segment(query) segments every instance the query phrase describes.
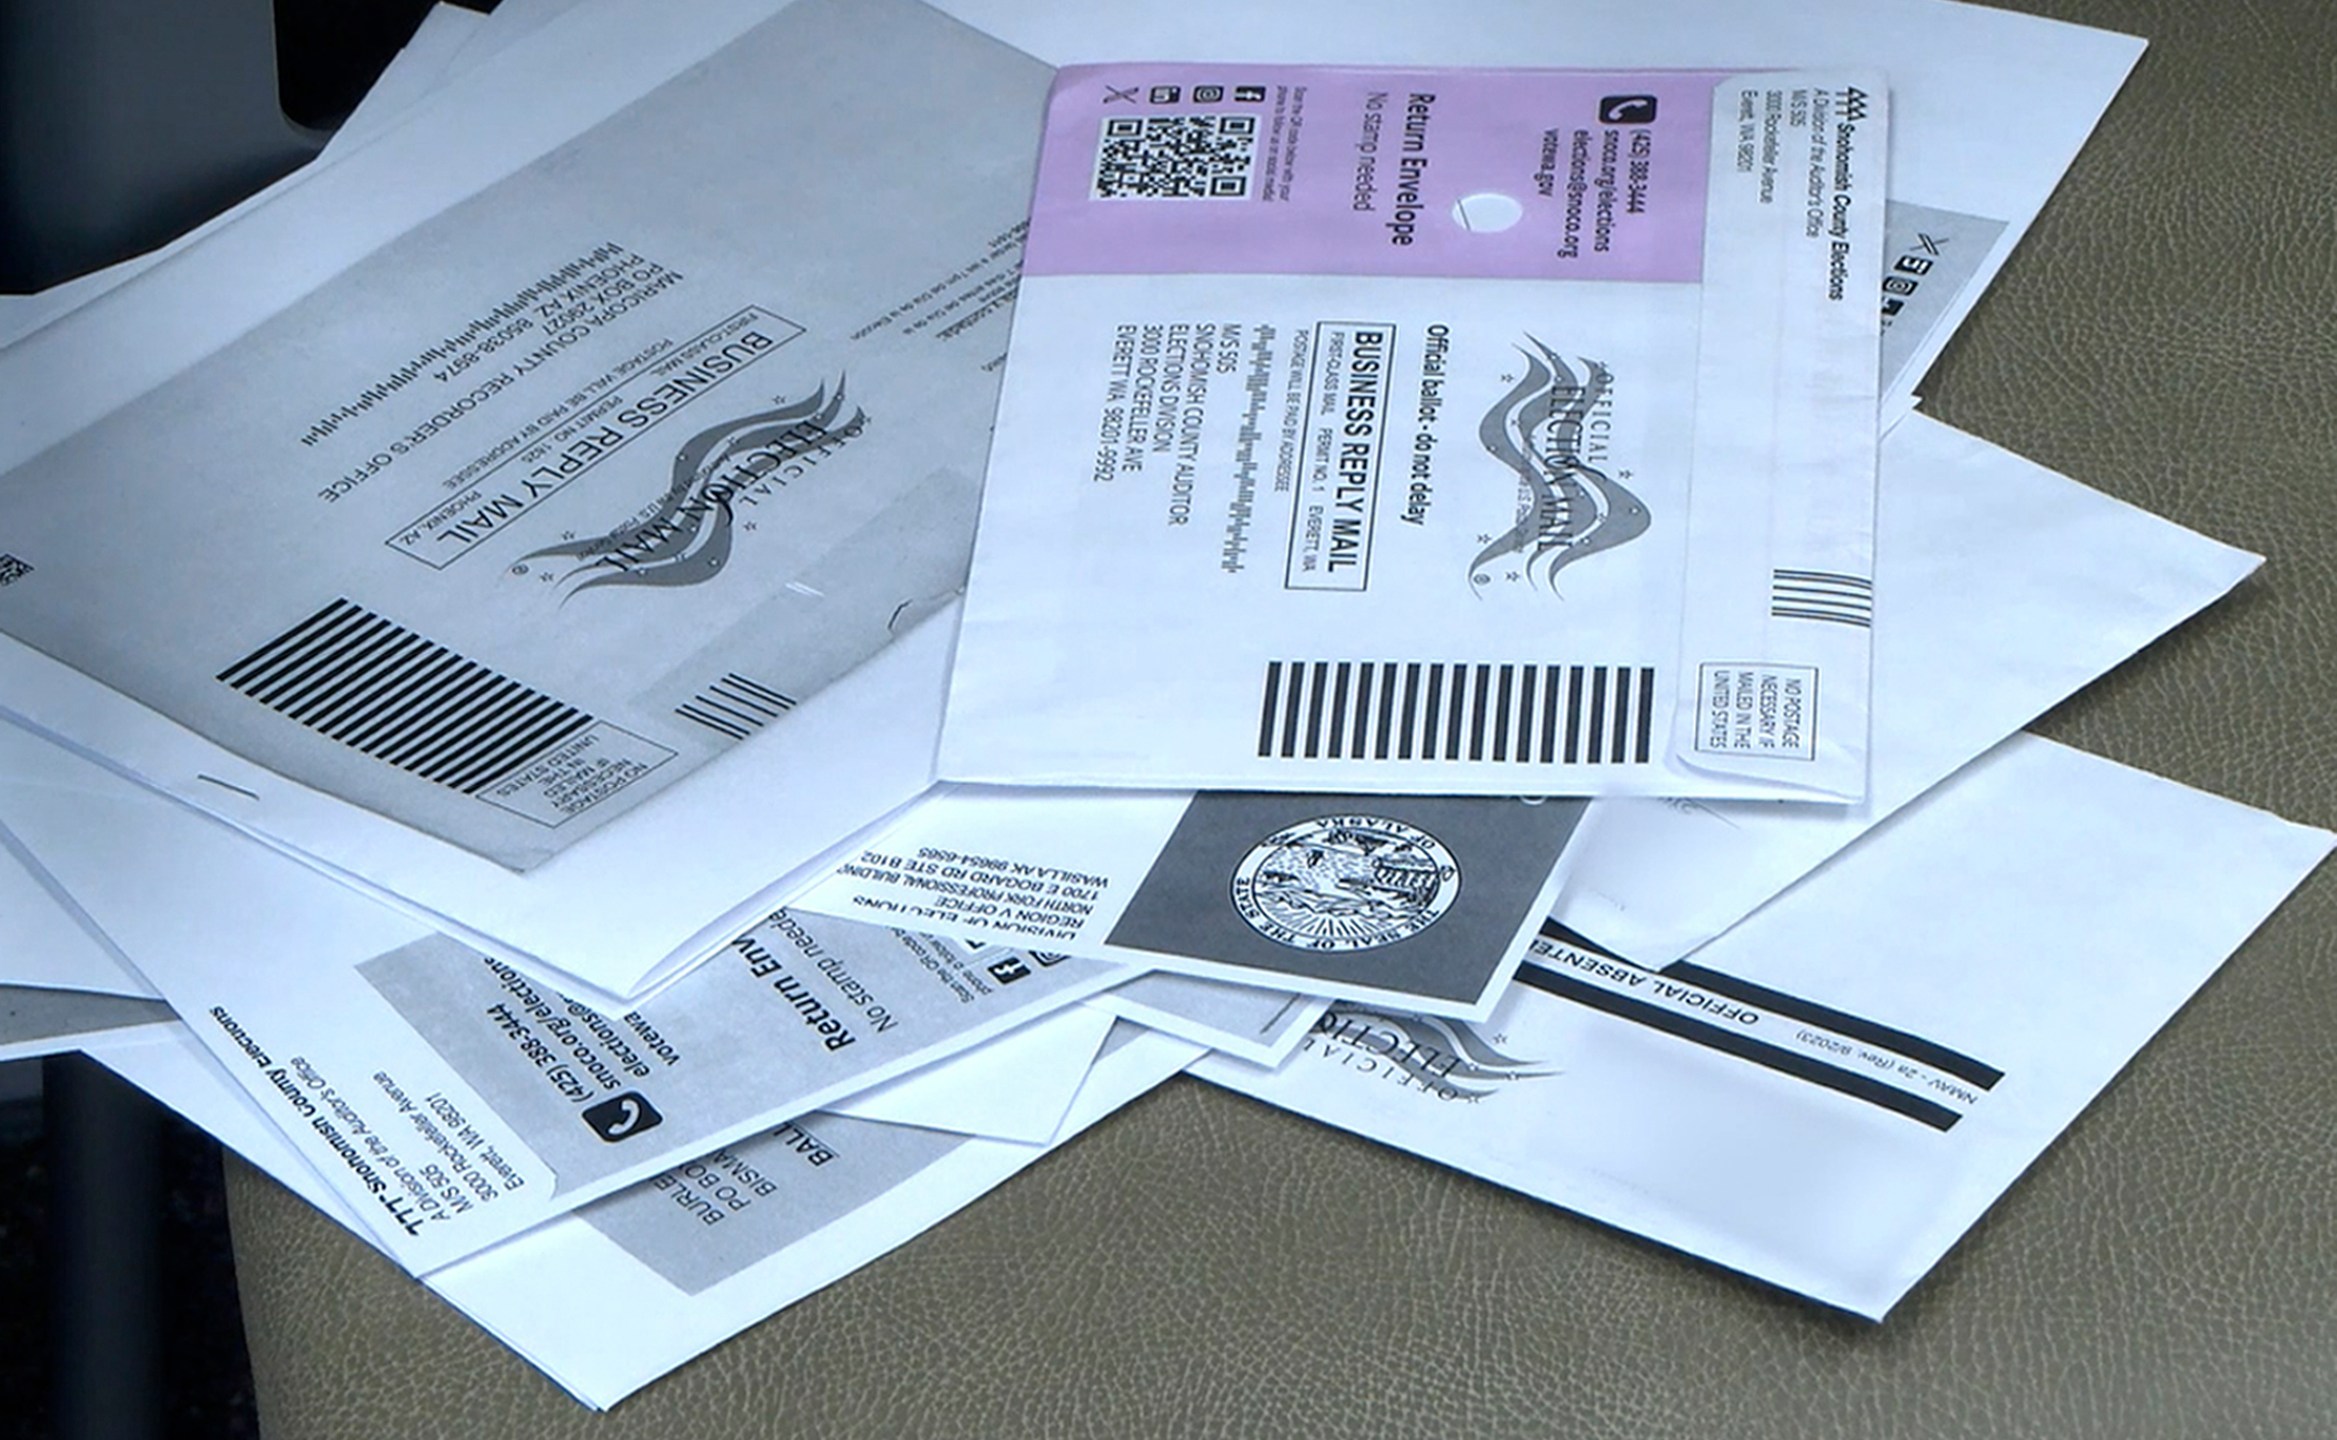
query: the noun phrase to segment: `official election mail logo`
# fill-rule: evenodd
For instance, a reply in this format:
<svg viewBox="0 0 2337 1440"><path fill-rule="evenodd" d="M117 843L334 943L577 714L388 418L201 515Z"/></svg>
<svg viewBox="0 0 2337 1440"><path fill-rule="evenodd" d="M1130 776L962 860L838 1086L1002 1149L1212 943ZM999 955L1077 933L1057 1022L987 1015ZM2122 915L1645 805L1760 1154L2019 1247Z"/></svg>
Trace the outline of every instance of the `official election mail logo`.
<svg viewBox="0 0 2337 1440"><path fill-rule="evenodd" d="M1340 1064L1356 1075L1383 1078L1446 1100L1479 1100L1516 1081L1546 1078L1559 1073L1554 1064L1508 1055L1476 1027L1459 1020L1399 1013L1343 1001L1334 1003L1320 1018L1303 1047Z"/></svg>
<svg viewBox="0 0 2337 1440"><path fill-rule="evenodd" d="M1514 385L1483 417L1478 436L1488 452L1517 475L1517 520L1509 531L1490 540L1469 565L1470 583L1480 587L1494 583L1496 567L1515 566L1507 574L1553 590L1560 570L1636 539L1650 528L1651 514L1639 497L1606 470L1613 403L1612 370L1597 360L1581 357L1579 370L1542 342L1528 334L1524 369Z"/></svg>
<svg viewBox="0 0 2337 1440"><path fill-rule="evenodd" d="M1252 848L1237 865L1231 881L1231 899L1237 913L1257 932L1288 948L1318 952L1358 951L1392 944L1424 931L1448 911L1461 889L1460 869L1452 852L1432 834L1405 823L1372 815L1335 815L1307 820L1275 831Z"/></svg>
<svg viewBox="0 0 2337 1440"><path fill-rule="evenodd" d="M812 465L862 432L868 419L857 406L845 415L845 385L840 378L832 391L824 384L809 396L699 430L677 450L667 491L635 519L597 537L535 550L525 559L566 558L582 562L563 579L577 581L570 595L605 586L677 587L698 585L713 579L727 564L733 546L737 504L752 503L804 476Z"/></svg>

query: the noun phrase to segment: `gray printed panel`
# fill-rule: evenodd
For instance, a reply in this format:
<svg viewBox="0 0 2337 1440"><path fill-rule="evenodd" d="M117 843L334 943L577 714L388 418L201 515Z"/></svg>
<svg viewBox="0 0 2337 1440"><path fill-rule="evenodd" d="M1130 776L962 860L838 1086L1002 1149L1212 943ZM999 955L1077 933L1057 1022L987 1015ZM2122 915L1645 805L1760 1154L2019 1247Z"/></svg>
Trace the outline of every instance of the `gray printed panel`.
<svg viewBox="0 0 2337 1440"><path fill-rule="evenodd" d="M1886 204L1881 350L1881 381L1887 388L1916 349L1943 318L1950 303L1963 292L2005 228L2004 222L1891 199Z"/></svg>
<svg viewBox="0 0 2337 1440"><path fill-rule="evenodd" d="M1284 978L1297 990L1325 980L1460 1003L1478 998L1521 927L1538 918L1537 898L1583 813L1582 800L1523 801L1509 798L1302 795L1210 791L1196 796L1108 939L1111 945L1250 967L1265 984ZM1454 871L1448 879L1430 873L1429 866Z"/></svg>
<svg viewBox="0 0 2337 1440"><path fill-rule="evenodd" d="M170 1007L160 1000L38 987L0 985L0 1046L28 1045L37 1042L56 1042L58 1048L70 1048L73 1037L140 1025L165 1022L176 1018Z"/></svg>
<svg viewBox="0 0 2337 1440"><path fill-rule="evenodd" d="M1047 967L1018 963L1019 951L972 954L954 943L873 925L782 911L764 920L674 986L626 1017L606 1016L442 936L425 938L362 964L359 972L555 1173L561 1192L594 1183L656 1158L698 1154L719 1134L814 1107L860 1088L864 1076L923 1054L937 1058L950 1040L1010 1010L1028 1011L1051 993L1093 983L1098 963L1071 959Z"/></svg>
<svg viewBox="0 0 2337 1440"><path fill-rule="evenodd" d="M699 1294L858 1209L968 1143L965 1136L818 1113L729 1146L579 1209L580 1217L685 1294Z"/></svg>

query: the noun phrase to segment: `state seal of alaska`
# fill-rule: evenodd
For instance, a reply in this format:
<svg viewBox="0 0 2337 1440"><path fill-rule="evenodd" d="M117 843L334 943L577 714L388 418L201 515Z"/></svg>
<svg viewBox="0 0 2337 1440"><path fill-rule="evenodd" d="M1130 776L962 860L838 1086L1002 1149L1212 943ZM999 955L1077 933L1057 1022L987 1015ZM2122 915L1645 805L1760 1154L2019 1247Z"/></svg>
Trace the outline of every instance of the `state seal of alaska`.
<svg viewBox="0 0 2337 1440"><path fill-rule="evenodd" d="M1257 931L1285 947L1318 952L1357 951L1391 944L1424 931L1447 911L1460 891L1461 878L1456 858L1439 839L1414 826L1379 816L1344 814L1319 817L1281 828L1255 845L1234 868L1230 895L1236 912Z"/></svg>

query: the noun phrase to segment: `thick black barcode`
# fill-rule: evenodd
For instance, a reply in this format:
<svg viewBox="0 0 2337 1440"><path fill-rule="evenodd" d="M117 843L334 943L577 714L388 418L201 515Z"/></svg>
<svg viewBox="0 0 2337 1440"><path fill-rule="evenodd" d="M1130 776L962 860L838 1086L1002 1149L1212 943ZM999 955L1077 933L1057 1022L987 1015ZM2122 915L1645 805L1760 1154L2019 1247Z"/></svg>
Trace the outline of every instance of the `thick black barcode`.
<svg viewBox="0 0 2337 1440"><path fill-rule="evenodd" d="M1553 664L1303 660L1268 662L1263 680L1257 754L1263 758L1494 762L1549 765L1647 764L1651 756L1656 673L1652 667Z"/></svg>
<svg viewBox="0 0 2337 1440"><path fill-rule="evenodd" d="M474 793L595 722L593 717L436 644L346 599L337 600L218 674L217 679L273 710L366 755L462 793Z"/></svg>
<svg viewBox="0 0 2337 1440"><path fill-rule="evenodd" d="M797 702L781 692L735 673L728 673L673 710L676 715L733 739L743 739L793 708Z"/></svg>
<svg viewBox="0 0 2337 1440"><path fill-rule="evenodd" d="M1873 614L1873 580L1844 573L1787 569L1773 570L1771 613L1774 618L1806 619L1870 628Z"/></svg>

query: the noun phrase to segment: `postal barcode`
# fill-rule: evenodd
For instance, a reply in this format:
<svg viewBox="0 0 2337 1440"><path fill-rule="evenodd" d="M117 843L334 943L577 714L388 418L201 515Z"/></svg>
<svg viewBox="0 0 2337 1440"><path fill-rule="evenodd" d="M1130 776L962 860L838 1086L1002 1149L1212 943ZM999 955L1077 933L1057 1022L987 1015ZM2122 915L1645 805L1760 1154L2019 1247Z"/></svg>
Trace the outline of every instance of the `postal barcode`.
<svg viewBox="0 0 2337 1440"><path fill-rule="evenodd" d="M1242 199L1250 196L1256 160L1257 121L1254 116L1199 114L1108 118L1102 126L1092 192L1096 199Z"/></svg>
<svg viewBox="0 0 2337 1440"><path fill-rule="evenodd" d="M472 794L594 723L593 717L438 645L346 599L335 601L218 674L217 680L318 733L434 783Z"/></svg>
<svg viewBox="0 0 2337 1440"><path fill-rule="evenodd" d="M1263 679L1257 753L1262 759L1460 761L1550 765L1646 765L1651 758L1657 672L1651 667L1551 664L1315 660L1268 662Z"/></svg>
<svg viewBox="0 0 2337 1440"><path fill-rule="evenodd" d="M678 716L734 740L743 739L793 708L797 702L782 692L735 673L728 673L673 710Z"/></svg>
<svg viewBox="0 0 2337 1440"><path fill-rule="evenodd" d="M1845 573L1787 569L1773 570L1771 605L1772 618L1805 619L1871 628L1873 609L1873 580Z"/></svg>

